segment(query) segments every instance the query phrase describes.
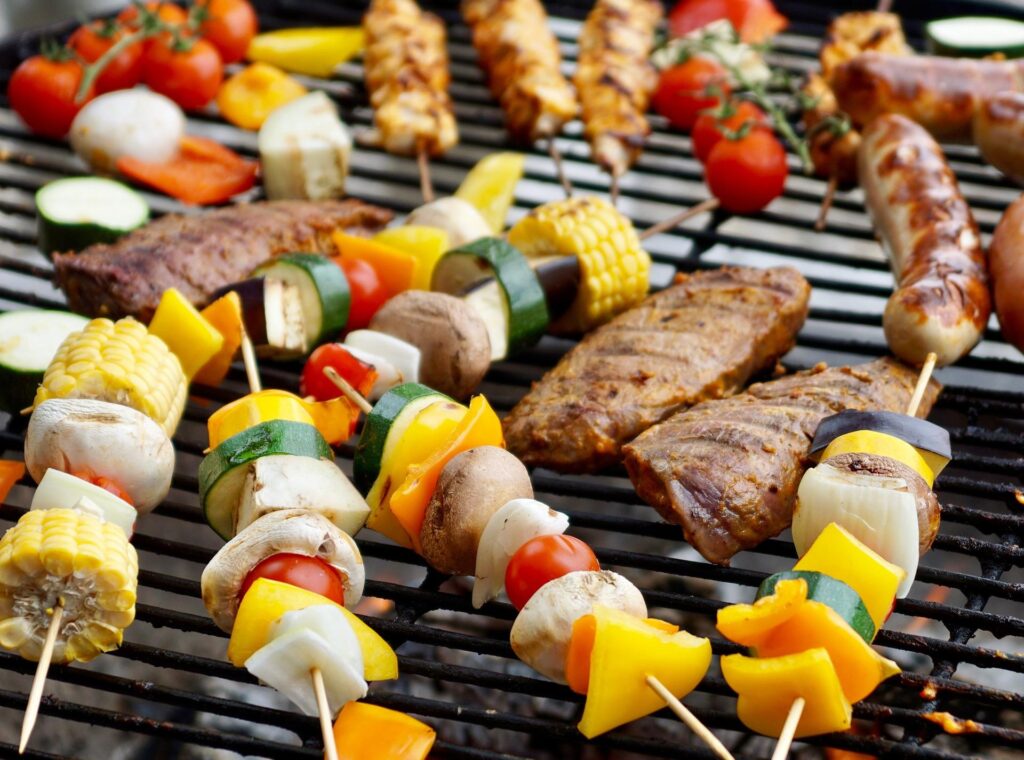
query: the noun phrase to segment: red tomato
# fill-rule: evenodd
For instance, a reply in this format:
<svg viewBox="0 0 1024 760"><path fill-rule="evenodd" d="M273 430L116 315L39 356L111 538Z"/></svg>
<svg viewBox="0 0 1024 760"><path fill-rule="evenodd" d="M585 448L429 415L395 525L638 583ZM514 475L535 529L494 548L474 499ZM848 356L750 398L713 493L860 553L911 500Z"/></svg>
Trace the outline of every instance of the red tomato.
<svg viewBox="0 0 1024 760"><path fill-rule="evenodd" d="M721 139L711 151L705 166L705 179L711 191L726 210L736 213L751 213L761 210L782 193L788 172L785 149L778 139L767 130L754 130L739 140Z"/></svg>
<svg viewBox="0 0 1024 760"><path fill-rule="evenodd" d="M239 61L244 58L251 40L258 33L258 18L248 0L200 0L196 5L205 9L207 15L200 28L200 34L217 48L224 62L231 63Z"/></svg>
<svg viewBox="0 0 1024 760"><path fill-rule="evenodd" d="M346 329L350 331L367 327L375 313L384 305L389 295L373 265L363 259L343 258L335 258L336 262L343 270L348 280L351 296L350 310Z"/></svg>
<svg viewBox="0 0 1024 760"><path fill-rule="evenodd" d="M143 43L139 42L130 46L108 63L96 80L96 93L103 93L123 89L129 89L138 84L142 76L142 65ZM112 28L102 22L96 22L78 28L68 40L68 46L73 50L87 63L93 63L105 53L122 37L128 32L124 27Z"/></svg>
<svg viewBox="0 0 1024 760"><path fill-rule="evenodd" d="M669 13L669 25L671 36L678 37L701 28L714 21L728 19L743 41L750 43L764 42L786 27L788 20L777 11L770 0L680 0Z"/></svg>
<svg viewBox="0 0 1024 760"><path fill-rule="evenodd" d="M218 52L212 44L202 39L189 39L178 41L159 39L154 41L144 56L144 82L153 90L168 97L187 110L197 110L208 104L215 97L223 78L223 66Z"/></svg>
<svg viewBox="0 0 1024 760"><path fill-rule="evenodd" d="M675 127L684 130L692 129L701 111L717 107L721 96L727 97L730 93L726 70L717 63L708 59L697 57L663 71L652 99L652 103L656 111L667 119ZM708 95L709 88L718 88L720 95Z"/></svg>
<svg viewBox="0 0 1024 760"><path fill-rule="evenodd" d="M156 12L158 18L162 21L169 24L178 24L185 23L188 19L188 13L180 6L167 2L147 2L144 7L151 12ZM133 3L124 9L117 17L117 21L130 28L136 28L139 14L137 6Z"/></svg>
<svg viewBox="0 0 1024 760"><path fill-rule="evenodd" d="M748 121L757 124L768 124L767 116L758 106L748 101L740 101L734 105L734 112L723 120L719 120L717 114L710 112L702 113L698 118L691 132L691 136L694 154L702 163L706 162L711 150L723 137L719 127L723 126L728 130L737 131Z"/></svg>
<svg viewBox="0 0 1024 760"><path fill-rule="evenodd" d="M506 571L505 582L506 593L514 606L521 610L537 590L546 583L574 571L587 570L601 570L598 560L589 546L580 539L565 535L547 535L532 539L517 550L510 560Z"/></svg>
<svg viewBox="0 0 1024 760"><path fill-rule="evenodd" d="M300 379L300 394L304 396L312 395L317 401L325 401L337 398L343 394L333 382L323 373L328 366L332 368L364 397L368 395L373 386L378 374L374 367L358 359L340 343L328 343L319 347L311 354L304 367Z"/></svg>
<svg viewBox="0 0 1024 760"><path fill-rule="evenodd" d="M54 138L61 138L67 133L75 116L81 108L92 96L92 91L80 104L74 101L83 76L82 64L74 60L55 61L38 54L23 61L14 72L8 85L7 96L13 109L34 133Z"/></svg>
<svg viewBox="0 0 1024 760"><path fill-rule="evenodd" d="M116 483L112 480L104 476L96 476L84 471L78 471L71 473L73 476L98 486L124 501L134 507L134 503L126 491L125 491Z"/></svg>
<svg viewBox="0 0 1024 760"><path fill-rule="evenodd" d="M247 574L239 593L239 599L243 598L250 586L260 577L289 584L316 593L344 606L344 586L338 572L321 558L288 553L280 553L271 556L258 564Z"/></svg>

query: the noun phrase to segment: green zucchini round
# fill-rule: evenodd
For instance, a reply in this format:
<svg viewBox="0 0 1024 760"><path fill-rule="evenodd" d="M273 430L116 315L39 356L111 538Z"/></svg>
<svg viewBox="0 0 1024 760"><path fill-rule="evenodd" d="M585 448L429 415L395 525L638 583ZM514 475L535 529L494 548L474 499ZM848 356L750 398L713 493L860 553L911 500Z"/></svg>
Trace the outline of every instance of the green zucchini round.
<svg viewBox="0 0 1024 760"><path fill-rule="evenodd" d="M759 587L756 599L774 594L776 586L780 581L787 580L804 579L807 584L807 600L822 602L835 611L869 644L873 640L876 632L875 624L861 598L854 589L844 582L822 573L811 571L787 571L770 575Z"/></svg>
<svg viewBox="0 0 1024 760"><path fill-rule="evenodd" d="M42 381L44 373L63 341L72 333L82 330L90 322L87 318L67 312L29 309L0 314L0 410L14 414L32 404L38 386Z"/></svg>
<svg viewBox="0 0 1024 760"><path fill-rule="evenodd" d="M72 177L54 181L42 186L35 195L38 218L38 245L47 255L57 252L79 251L97 243L112 243L124 235L148 222L150 211L145 199L137 192L124 184L109 179L96 177Z"/></svg>
<svg viewBox="0 0 1024 760"><path fill-rule="evenodd" d="M336 337L344 330L349 316L351 297L348 281L340 267L324 256L310 253L290 253L278 257L258 268L253 275L280 279L299 288L302 306L304 331L308 352L320 344Z"/></svg>

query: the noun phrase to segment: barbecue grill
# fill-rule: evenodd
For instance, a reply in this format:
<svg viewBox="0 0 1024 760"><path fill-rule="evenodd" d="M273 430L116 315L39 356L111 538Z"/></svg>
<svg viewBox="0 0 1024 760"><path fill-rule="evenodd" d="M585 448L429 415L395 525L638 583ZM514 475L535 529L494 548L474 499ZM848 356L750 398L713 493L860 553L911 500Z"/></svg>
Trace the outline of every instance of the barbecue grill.
<svg viewBox="0 0 1024 760"><path fill-rule="evenodd" d="M1001 340L994 322L981 345L961 363L937 374L948 386L931 417L950 429L955 459L936 484L943 509L943 530L921 567L912 597L900 601L878 641L905 669L855 709L856 731L795 744L799 756L819 757L824 747L897 758L1024 757L1024 624L1024 358ZM237 365L221 389L196 388L175 441L180 460L168 502L142 521L134 538L141 564L138 618L121 649L86 666L52 666L33 745L26 757L210 757L216 749L270 758L322 757L319 727L223 659L224 636L206 616L199 600L199 575L219 544L198 509L196 469L205 441L205 421L214 408L246 392L244 373ZM438 727L437 758L711 757L666 711L588 743L575 730L582 699L518 664L507 641L514 608L499 602L474 612L463 587L432 571L414 554L367 533L358 542L368 563L366 621L399 649L402 680L376 684L367 700L414 714ZM880 315L893 281L856 191L839 193L824 233L812 231L825 182L800 176L794 156L786 194L766 211L746 218L708 213L648 242L657 287L667 284L673 273L733 263L797 266L814 285L810 317L786 363L787 368L866 360L886 353ZM710 634L716 655L738 650L713 631L714 612L729 601L749 600L766 573L792 565L794 549L786 536L739 555L731 569L708 565L688 550L677 528L665 525L637 497L621 468L596 477L532 473L538 496L565 510L597 550L600 561L637 581L651 606L697 633ZM43 182L82 171L65 144L31 136L2 100L0 117L0 310L29 307L63 308L63 296L50 284L51 264L36 250L33 193ZM450 193L478 157L506 145L501 113L486 89L455 1L433 6L449 22L454 96L463 143L431 168L438 194ZM619 206L642 228L707 197L688 139L654 118L655 131L640 165L623 179ZM350 194L404 212L421 202L415 163L363 147L353 155ZM972 147L948 147L949 158L986 235L1019 191L982 162ZM686 702L742 758L765 757L770 743L749 734L738 722L732 695L715 668ZM779 38L770 60L798 74L812 68L826 22L841 9L808 2L781 2L792 24ZM506 411L572 344L546 336L531 352L492 368L482 389L497 409ZM362 4L322 0L256 0L263 27L358 23ZM35 665L0 651L0 756L14 755L13 740ZM607 192L609 179L590 163L580 124L572 123L557 143L577 192ZM562 194L551 160L535 148L517 193L515 216ZM313 81L340 102L346 122L364 128L371 120L357 63L330 82ZM568 67L574 64L578 28L589 4L558 2L548 6ZM204 113L190 119L190 129L253 156L256 139ZM0 43L0 93L17 62L37 49L37 32ZM0 416L0 456L21 457L24 422ZM0 509L0 531L16 521L32 497L27 478ZM947 2L926 4L935 15L1014 11L991 3ZM264 384L296 390L297 367L263 365ZM921 47L921 4L898 2L911 42ZM156 213L183 210L171 199L146 195ZM943 731L934 713L949 713L957 719ZM351 474L351 444L340 451L343 468Z"/></svg>

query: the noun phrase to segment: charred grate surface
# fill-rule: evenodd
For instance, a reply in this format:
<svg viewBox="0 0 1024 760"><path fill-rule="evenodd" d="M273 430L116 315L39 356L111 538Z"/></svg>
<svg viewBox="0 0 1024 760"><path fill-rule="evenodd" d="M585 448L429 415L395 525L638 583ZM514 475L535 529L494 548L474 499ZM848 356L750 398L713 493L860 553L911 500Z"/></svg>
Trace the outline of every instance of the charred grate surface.
<svg viewBox="0 0 1024 760"><path fill-rule="evenodd" d="M800 744L801 757L820 757L825 747L898 758L1019 757L1024 747L1024 620L1020 619L1024 593L1024 358L1001 340L994 322L982 345L959 366L939 373L948 386L931 418L950 429L956 460L937 482L944 513L942 533L924 561L912 597L900 602L878 641L905 671L856 708L857 731ZM196 465L205 443L205 421L215 407L246 392L239 366L221 389L196 389L176 441L180 460L171 495L155 514L142 520L134 541L141 555L139 616L120 651L86 666L54 667L30 757L109 757L115 745L128 757L218 757L217 750L274 758L321 758L318 723L299 714L223 659L224 640L198 602L200 570L219 545L197 507ZM473 611L463 585L428 571L417 555L366 535L358 541L369 563L366 620L399 649L403 679L374 686L368 700L423 716L440 730L436 756L453 758L710 757L666 712L588 743L574 730L582 700L567 689L540 678L514 658L506 636L515 610L501 602ZM661 286L675 272L735 263L796 265L815 286L810 318L786 364L791 368L872 358L885 352L880 313L893 283L856 191L839 194L825 233L811 231L825 183L795 175L782 198L764 213L742 218L711 214L649 242ZM677 529L656 521L654 512L639 503L622 469L596 477L558 476L538 469L532 475L539 497L570 513L575 530L592 542L602 562L638 581L652 609L711 638L717 654L737 651L712 629L716 609L747 598L768 572L789 567L795 555L786 535L738 556L734 568L711 567L687 548ZM45 181L83 171L63 143L31 137L0 100L0 308L64 308L63 296L49 284L51 265L35 248L34 191ZM450 193L480 155L507 147L500 112L485 87L455 1L432 4L449 23L454 87L463 142L431 168L438 194ZM639 167L623 180L620 207L642 227L706 196L687 137L671 132L655 117L655 133ZM353 156L350 193L404 212L420 202L415 163L363 148ZM770 743L743 731L727 686L715 668L686 703L743 758L765 757ZM1003 207L1020 193L980 160L973 148L951 147L948 154L985 233L990 233ZM781 2L792 23L772 54L772 61L798 73L814 66L819 39L837 3ZM527 355L492 368L482 390L504 411L572 344L547 337ZM357 23L360 5L318 0L257 0L264 27ZM0 652L0 756L8 756L25 701L32 665ZM515 216L562 193L547 155L533 149L516 199ZM558 142L576 190L606 192L608 180L590 163L578 122ZM371 121L356 64L323 87L340 103L345 120L358 129ZM548 5L569 67L575 62L575 40L587 3L552 2ZM255 136L230 127L209 113L190 118L190 131L213 137L248 155L255 155ZM39 35L26 35L0 44L0 91L18 60L35 51ZM0 456L21 457L24 420L0 418ZM1009 11L995 3L944 2L927 5L934 16ZM0 531L18 519L30 499L32 483L16 487L0 514ZM297 367L263 367L265 385L296 389ZM949 735L926 716L939 711L973 721L964 733ZM906 3L908 35L920 47L921 20L917 4ZM146 194L156 214L181 209L173 200ZM351 443L339 450L341 465L350 473Z"/></svg>

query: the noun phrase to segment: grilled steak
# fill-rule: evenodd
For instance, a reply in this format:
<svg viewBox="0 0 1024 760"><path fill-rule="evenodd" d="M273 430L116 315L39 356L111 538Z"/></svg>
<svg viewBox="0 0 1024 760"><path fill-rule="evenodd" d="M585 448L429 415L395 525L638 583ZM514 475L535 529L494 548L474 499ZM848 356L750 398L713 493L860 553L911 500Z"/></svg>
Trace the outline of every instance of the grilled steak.
<svg viewBox="0 0 1024 760"><path fill-rule="evenodd" d="M751 386L746 392L729 399L710 401L679 413L644 433L624 449L625 464L638 494L667 520L682 525L686 540L711 562L726 565L734 554L781 532L790 525L798 484L808 463L806 457L816 429L822 418L846 409L905 411L917 380L917 372L891 358L851 367L826 368L822 365L784 378ZM933 379L925 393L917 414L926 417L942 386Z"/></svg>
<svg viewBox="0 0 1024 760"><path fill-rule="evenodd" d="M771 366L791 348L807 313L810 286L795 269L724 268L680 277L680 283L652 296L586 337L518 403L505 420L507 447L526 463L567 472L592 472L619 461L621 445L681 408L739 391L751 376Z"/></svg>
<svg viewBox="0 0 1024 760"><path fill-rule="evenodd" d="M354 200L339 201L275 201L232 206L196 215L167 215L135 231L111 245L96 244L79 253L56 254L54 258L56 281L66 294L71 310L88 315L116 318L130 315L146 321L150 320L164 290L174 286L196 305L203 305L216 289L247 277L256 267L279 254L293 251L332 252L331 232L342 229L355 234L375 232L390 221L392 212Z"/></svg>

